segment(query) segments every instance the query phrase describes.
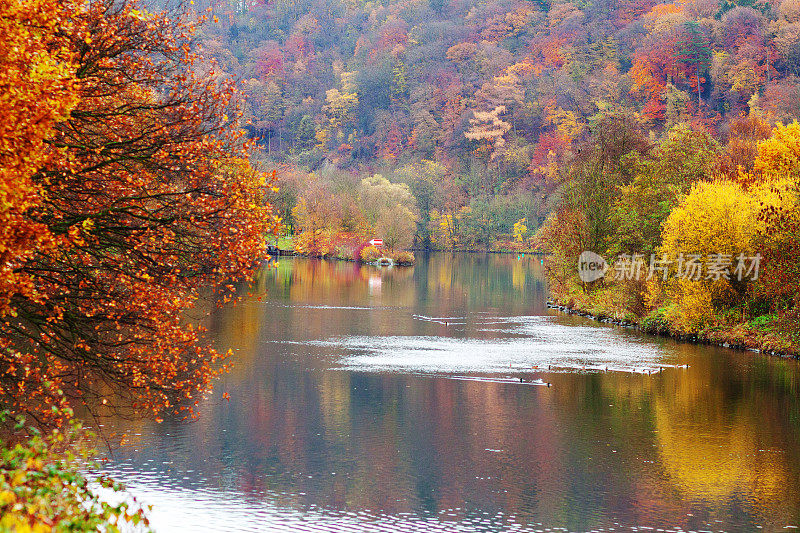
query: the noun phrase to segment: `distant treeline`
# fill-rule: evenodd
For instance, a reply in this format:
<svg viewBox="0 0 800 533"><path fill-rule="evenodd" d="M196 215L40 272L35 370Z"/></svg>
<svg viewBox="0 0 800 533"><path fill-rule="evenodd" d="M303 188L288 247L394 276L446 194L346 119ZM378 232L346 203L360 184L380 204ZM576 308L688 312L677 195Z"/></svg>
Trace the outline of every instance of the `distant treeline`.
<svg viewBox="0 0 800 533"><path fill-rule="evenodd" d="M241 80L249 135L259 140L265 159L290 171L322 176L334 172L351 173L350 190L375 174L409 185L415 198L427 184L413 184L422 160L436 161L435 195L417 201L418 246L493 247L498 241L517 242L512 225L524 218L528 237L557 203L553 168L567 166L603 112L634 115L652 142L661 142L675 124L687 123L727 146L738 146L747 126L739 122L753 113L770 126L778 121L789 122L800 115L800 0L691 0L666 4L651 0L496 1L458 0L392 0L363 2L355 0L199 0L182 4L192 18L211 11L197 38L206 56L215 57L220 73ZM289 225L301 190L295 190L279 208ZM174 0L150 1L150 9L175 6Z"/></svg>

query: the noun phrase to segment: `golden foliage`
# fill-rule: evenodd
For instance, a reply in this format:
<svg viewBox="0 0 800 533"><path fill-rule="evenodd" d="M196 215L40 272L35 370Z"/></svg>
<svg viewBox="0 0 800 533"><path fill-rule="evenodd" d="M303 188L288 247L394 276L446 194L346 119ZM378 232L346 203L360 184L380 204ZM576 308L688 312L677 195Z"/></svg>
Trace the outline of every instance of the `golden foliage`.
<svg viewBox="0 0 800 533"><path fill-rule="evenodd" d="M379 249L374 246L370 245L363 248L360 253L360 257L359 257L362 262L371 263L377 261L382 255Z"/></svg>
<svg viewBox="0 0 800 533"><path fill-rule="evenodd" d="M743 189L741 185L730 181L719 180L711 182L701 182L695 185L685 200L671 212L664 224L661 252L674 261L696 254L702 262L714 254L724 254L731 260L730 279L709 277L703 272L697 280L675 275L668 280L666 290L669 297L676 305L671 312L676 323L685 329L696 331L711 320L715 308L732 305L745 288L733 274L739 254L756 255L757 239L764 224L758 221L759 201L755 195Z"/></svg>
<svg viewBox="0 0 800 533"><path fill-rule="evenodd" d="M513 224L513 234L515 242L522 242L526 233L528 229L526 225L527 218L523 217Z"/></svg>
<svg viewBox="0 0 800 533"><path fill-rule="evenodd" d="M795 181L800 175L800 124L796 121L786 126L779 123L774 127L771 138L761 141L758 145L758 153L754 165L754 172L768 179L774 179L791 176Z"/></svg>
<svg viewBox="0 0 800 533"><path fill-rule="evenodd" d="M31 221L26 212L40 203L42 191L30 178L52 155L44 141L53 136L55 124L66 119L78 101L74 77L76 66L73 52L64 34L74 30L74 18L85 11L81 4L70 1L45 1L21 0L0 2L0 317L13 312L9 301L15 293L33 297L36 293L32 279L17 269L20 263L32 255L35 250L54 245L53 239L42 226Z"/></svg>

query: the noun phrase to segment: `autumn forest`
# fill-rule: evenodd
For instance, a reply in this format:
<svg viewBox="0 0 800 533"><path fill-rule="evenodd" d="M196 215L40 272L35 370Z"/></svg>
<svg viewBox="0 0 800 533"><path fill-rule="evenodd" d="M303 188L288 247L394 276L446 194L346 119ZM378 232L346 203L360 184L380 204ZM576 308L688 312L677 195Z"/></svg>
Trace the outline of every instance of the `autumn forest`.
<svg viewBox="0 0 800 533"><path fill-rule="evenodd" d="M698 175L718 170L734 176L739 165L752 169L756 142L767 136L775 121L790 122L799 114L800 7L793 2L725 2L709 0L663 3L652 1L613 2L415 1L360 2L196 1L189 7L199 13L210 7L215 18L202 28L203 52L215 58L224 72L242 81L249 135L264 148L264 157L282 168L279 208L287 224L314 228L316 223L292 211L299 199L315 203L320 194L333 198L341 229L353 231L370 226L353 207L360 180L377 175L408 186L416 199L417 243L438 248L492 247L499 241L514 241L513 223L525 217L529 237L559 202L564 170L592 137L604 115L627 116L649 152L657 147L675 125L684 124L709 136L719 146L718 169L697 169Z"/></svg>
<svg viewBox="0 0 800 533"><path fill-rule="evenodd" d="M111 410L115 415L191 421L232 357L190 312L242 300L242 287L271 266L268 249L370 264L387 254L401 270L427 251L498 252L518 261L533 253L546 278L552 307L672 337L795 357L800 349L800 11L800 0L310 0L0 0L0 511L0 530L94 530L106 523L146 524L145 514L132 501L110 506L89 488L80 471L85 434L74 419L75 409ZM580 271L589 252L602 273ZM519 262L513 279L525 279ZM378 236L384 247L365 246Z"/></svg>
<svg viewBox="0 0 800 533"><path fill-rule="evenodd" d="M258 143L262 160L280 171L274 204L299 252L348 257L347 242L355 236L385 235L400 248L546 252L554 298L563 304L644 326L647 330L777 351L795 351L798 339L796 307L800 276L794 259L800 252L798 193L800 126L800 4L796 0L768 1L687 0L673 3L650 1L436 1L334 2L195 1L189 13L213 13L199 35L203 48L225 73L242 82L248 136ZM725 272L688 283L666 276L581 283L574 266L583 250L595 251L611 261L618 256L640 257L646 272L652 254L677 260L678 254L722 258ZM760 265L743 280L744 258L757 256Z"/></svg>

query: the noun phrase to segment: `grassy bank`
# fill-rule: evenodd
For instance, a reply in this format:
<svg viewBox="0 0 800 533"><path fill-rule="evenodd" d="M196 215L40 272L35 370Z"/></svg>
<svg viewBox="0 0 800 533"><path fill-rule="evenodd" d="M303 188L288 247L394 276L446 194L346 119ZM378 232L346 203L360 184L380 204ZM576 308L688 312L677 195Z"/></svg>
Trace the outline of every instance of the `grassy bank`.
<svg viewBox="0 0 800 533"><path fill-rule="evenodd" d="M766 314L743 320L741 316L746 316L746 310L741 308L731 308L719 313L715 313L704 326L697 328L686 328L663 307L643 313L636 313L629 308L633 296L624 286L609 284L588 293L576 283L553 289L550 306L562 312L579 315L620 326L632 327L650 334L670 337L685 341L735 348L782 356L800 358L800 338L795 331L792 323L795 319L790 313L780 314Z"/></svg>

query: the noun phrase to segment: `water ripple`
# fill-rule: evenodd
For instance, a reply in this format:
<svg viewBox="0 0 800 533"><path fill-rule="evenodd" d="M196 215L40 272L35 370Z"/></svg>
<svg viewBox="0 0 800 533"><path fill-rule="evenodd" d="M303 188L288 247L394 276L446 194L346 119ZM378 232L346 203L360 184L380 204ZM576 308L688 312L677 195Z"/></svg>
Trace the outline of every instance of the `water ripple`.
<svg viewBox="0 0 800 533"><path fill-rule="evenodd" d="M637 342L636 338L611 328L568 326L553 322L552 317L532 316L505 317L485 317L482 321L493 323L499 332L517 335L513 338L488 339L433 336L338 336L323 340L313 340L297 343L338 353L338 368L358 371L445 374L472 373L493 374L523 371L623 371L649 374L673 365L668 354L659 346L650 342ZM443 324L465 324L465 317L426 317L414 315L420 319Z"/></svg>

